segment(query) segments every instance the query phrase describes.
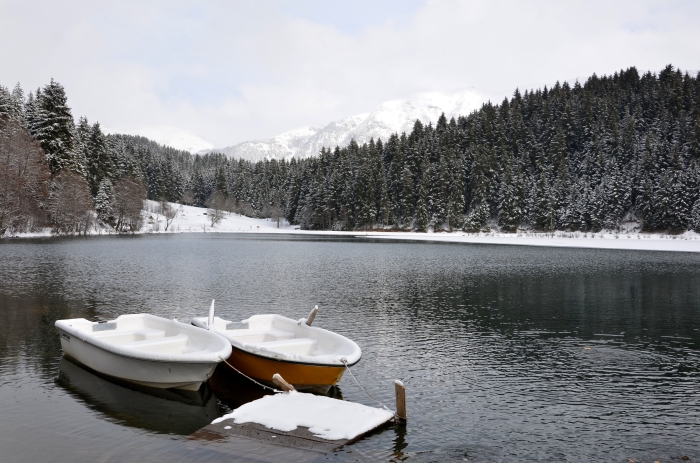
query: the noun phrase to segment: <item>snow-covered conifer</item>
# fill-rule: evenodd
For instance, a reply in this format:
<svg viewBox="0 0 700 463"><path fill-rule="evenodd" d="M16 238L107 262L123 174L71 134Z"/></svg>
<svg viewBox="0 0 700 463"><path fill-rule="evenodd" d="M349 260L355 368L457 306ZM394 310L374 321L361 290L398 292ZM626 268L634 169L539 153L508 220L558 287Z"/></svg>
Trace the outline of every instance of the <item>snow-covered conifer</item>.
<svg viewBox="0 0 700 463"><path fill-rule="evenodd" d="M12 113L12 101L11 94L5 86L0 85L0 117L11 117Z"/></svg>
<svg viewBox="0 0 700 463"><path fill-rule="evenodd" d="M700 199L694 205L691 211L689 223L691 229L700 234Z"/></svg>
<svg viewBox="0 0 700 463"><path fill-rule="evenodd" d="M512 170L512 162L506 162L501 177L499 189L498 208L498 223L502 230L508 232L514 232L520 223L521 215L521 211L518 203L516 189L516 184Z"/></svg>
<svg viewBox="0 0 700 463"><path fill-rule="evenodd" d="M12 92L10 105L11 107L11 116L15 119L24 124L25 120L25 99L24 92L19 82L15 86Z"/></svg>
<svg viewBox="0 0 700 463"><path fill-rule="evenodd" d="M35 137L40 143L46 154L49 166L54 173L66 167L70 167L72 163L74 136L74 123L70 108L67 105L67 98L63 86L52 79L50 83L45 86L41 92L37 92L37 101L39 109L32 124L31 128Z"/></svg>
<svg viewBox="0 0 700 463"><path fill-rule="evenodd" d="M111 180L108 178L104 178L99 185L97 194L95 197L95 210L97 211L98 219L106 223L110 222L110 217L112 213L112 209L111 206L113 198L113 186Z"/></svg>

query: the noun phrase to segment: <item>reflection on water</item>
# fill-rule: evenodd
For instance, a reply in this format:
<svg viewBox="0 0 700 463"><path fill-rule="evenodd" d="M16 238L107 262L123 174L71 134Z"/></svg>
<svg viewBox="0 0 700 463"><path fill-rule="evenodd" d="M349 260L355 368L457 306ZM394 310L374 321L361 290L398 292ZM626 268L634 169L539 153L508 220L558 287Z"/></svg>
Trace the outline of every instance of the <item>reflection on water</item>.
<svg viewBox="0 0 700 463"><path fill-rule="evenodd" d="M272 392L257 385L231 369L230 367L221 362L217 367L210 381L210 386L219 400L229 408L234 409L246 403L256 400L272 393Z"/></svg>
<svg viewBox="0 0 700 463"><path fill-rule="evenodd" d="M314 323L352 338L363 348L363 359L352 371L379 401L393 405L393 380L400 377L407 385L409 425L384 429L328 457L337 461L537 461L541 460L646 461L700 457L700 257L696 254L365 241L341 239L220 235L178 235L0 242L0 447L16 449L7 461L217 461L218 457L185 448L184 433L217 415L263 395L264 391L220 367L211 386L212 395L198 404L183 398L156 397L112 383L61 360L60 343L53 324L56 319L80 317L103 321L124 313L146 312L182 320L207 314L208 302L215 297L220 316L238 321L253 314L273 312L298 319L317 303L321 309ZM354 402L375 405L346 374L334 393Z"/></svg>
<svg viewBox="0 0 700 463"><path fill-rule="evenodd" d="M253 382L224 363L220 363L217 367L209 383L216 396L224 405L230 409L234 409L249 402L256 400L265 396L273 394L273 392ZM327 392L322 394L314 391L307 391L307 393L311 393L328 396L339 400L343 400L342 392L339 386L331 386Z"/></svg>
<svg viewBox="0 0 700 463"><path fill-rule="evenodd" d="M60 370L57 383L82 403L91 409L103 414L105 418L121 425L143 429L154 433L188 435L209 423L221 415L219 406L209 387L205 386L196 392L158 389L130 384L117 384L98 375L64 358L60 362Z"/></svg>

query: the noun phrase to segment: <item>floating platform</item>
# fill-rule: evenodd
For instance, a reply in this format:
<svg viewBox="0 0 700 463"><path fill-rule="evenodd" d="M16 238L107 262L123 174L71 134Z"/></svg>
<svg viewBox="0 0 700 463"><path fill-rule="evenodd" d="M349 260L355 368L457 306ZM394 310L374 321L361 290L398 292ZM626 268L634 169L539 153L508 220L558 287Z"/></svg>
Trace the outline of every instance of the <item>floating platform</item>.
<svg viewBox="0 0 700 463"><path fill-rule="evenodd" d="M191 435L191 445L195 441L204 445L211 445L211 450L235 456L243 461L292 461L296 463L316 461L325 454L351 442L366 434L383 426L396 416L390 411L327 397L292 391L267 396L241 406L232 412L219 418Z"/></svg>

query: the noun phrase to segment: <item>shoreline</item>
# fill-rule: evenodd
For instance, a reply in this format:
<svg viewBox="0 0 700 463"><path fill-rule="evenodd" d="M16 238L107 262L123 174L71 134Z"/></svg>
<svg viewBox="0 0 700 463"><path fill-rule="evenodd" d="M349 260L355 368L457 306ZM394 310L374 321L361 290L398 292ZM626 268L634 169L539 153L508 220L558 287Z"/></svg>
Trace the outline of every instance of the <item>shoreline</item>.
<svg viewBox="0 0 700 463"><path fill-rule="evenodd" d="M165 232L164 217L154 212L156 203L152 201L146 201L147 208L144 212L144 227L135 235L158 234L201 233L272 234L317 236L342 236L369 239L373 239L472 244L492 244L526 246L657 251L684 252L700 252L700 234L690 231L675 235L659 233L618 233L610 232L590 233L557 231L549 233L523 232L511 233L488 232L468 233L464 231L429 233L393 231L336 231L328 230L318 231L297 229L283 221L278 229L275 220L253 218L226 213L220 222L212 228L206 209L190 206L172 205L178 208L178 214ZM39 232L18 234L0 238L0 241L28 238L40 238L72 235L53 235L49 227ZM86 236L124 236L106 227L93 227Z"/></svg>
<svg viewBox="0 0 700 463"><path fill-rule="evenodd" d="M700 235L694 232L688 232L678 235L673 235L646 233L632 233L628 234L565 232L541 233L487 233L471 234L464 232L440 233L382 233L378 236L366 235L368 237L391 240L429 241L436 242L472 244L493 244L519 246L527 246L596 249L686 252L700 253Z"/></svg>

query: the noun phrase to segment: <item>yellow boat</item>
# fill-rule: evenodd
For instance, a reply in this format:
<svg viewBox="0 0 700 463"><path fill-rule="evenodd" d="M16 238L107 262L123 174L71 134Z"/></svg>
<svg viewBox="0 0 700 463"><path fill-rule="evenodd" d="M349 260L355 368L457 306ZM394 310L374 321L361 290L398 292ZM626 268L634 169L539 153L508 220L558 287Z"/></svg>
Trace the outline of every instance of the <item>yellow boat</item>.
<svg viewBox="0 0 700 463"><path fill-rule="evenodd" d="M214 316L214 301L208 317L199 317L192 320L193 325L212 331L226 338L232 344L232 353L227 362L239 372L265 384L272 385L273 374L279 374L297 389L312 389L324 391L339 382L347 366L354 366L361 359L361 349L355 342L334 332L311 326L317 307L313 310L307 319L295 320L275 314L256 315L240 322L233 322Z"/></svg>

